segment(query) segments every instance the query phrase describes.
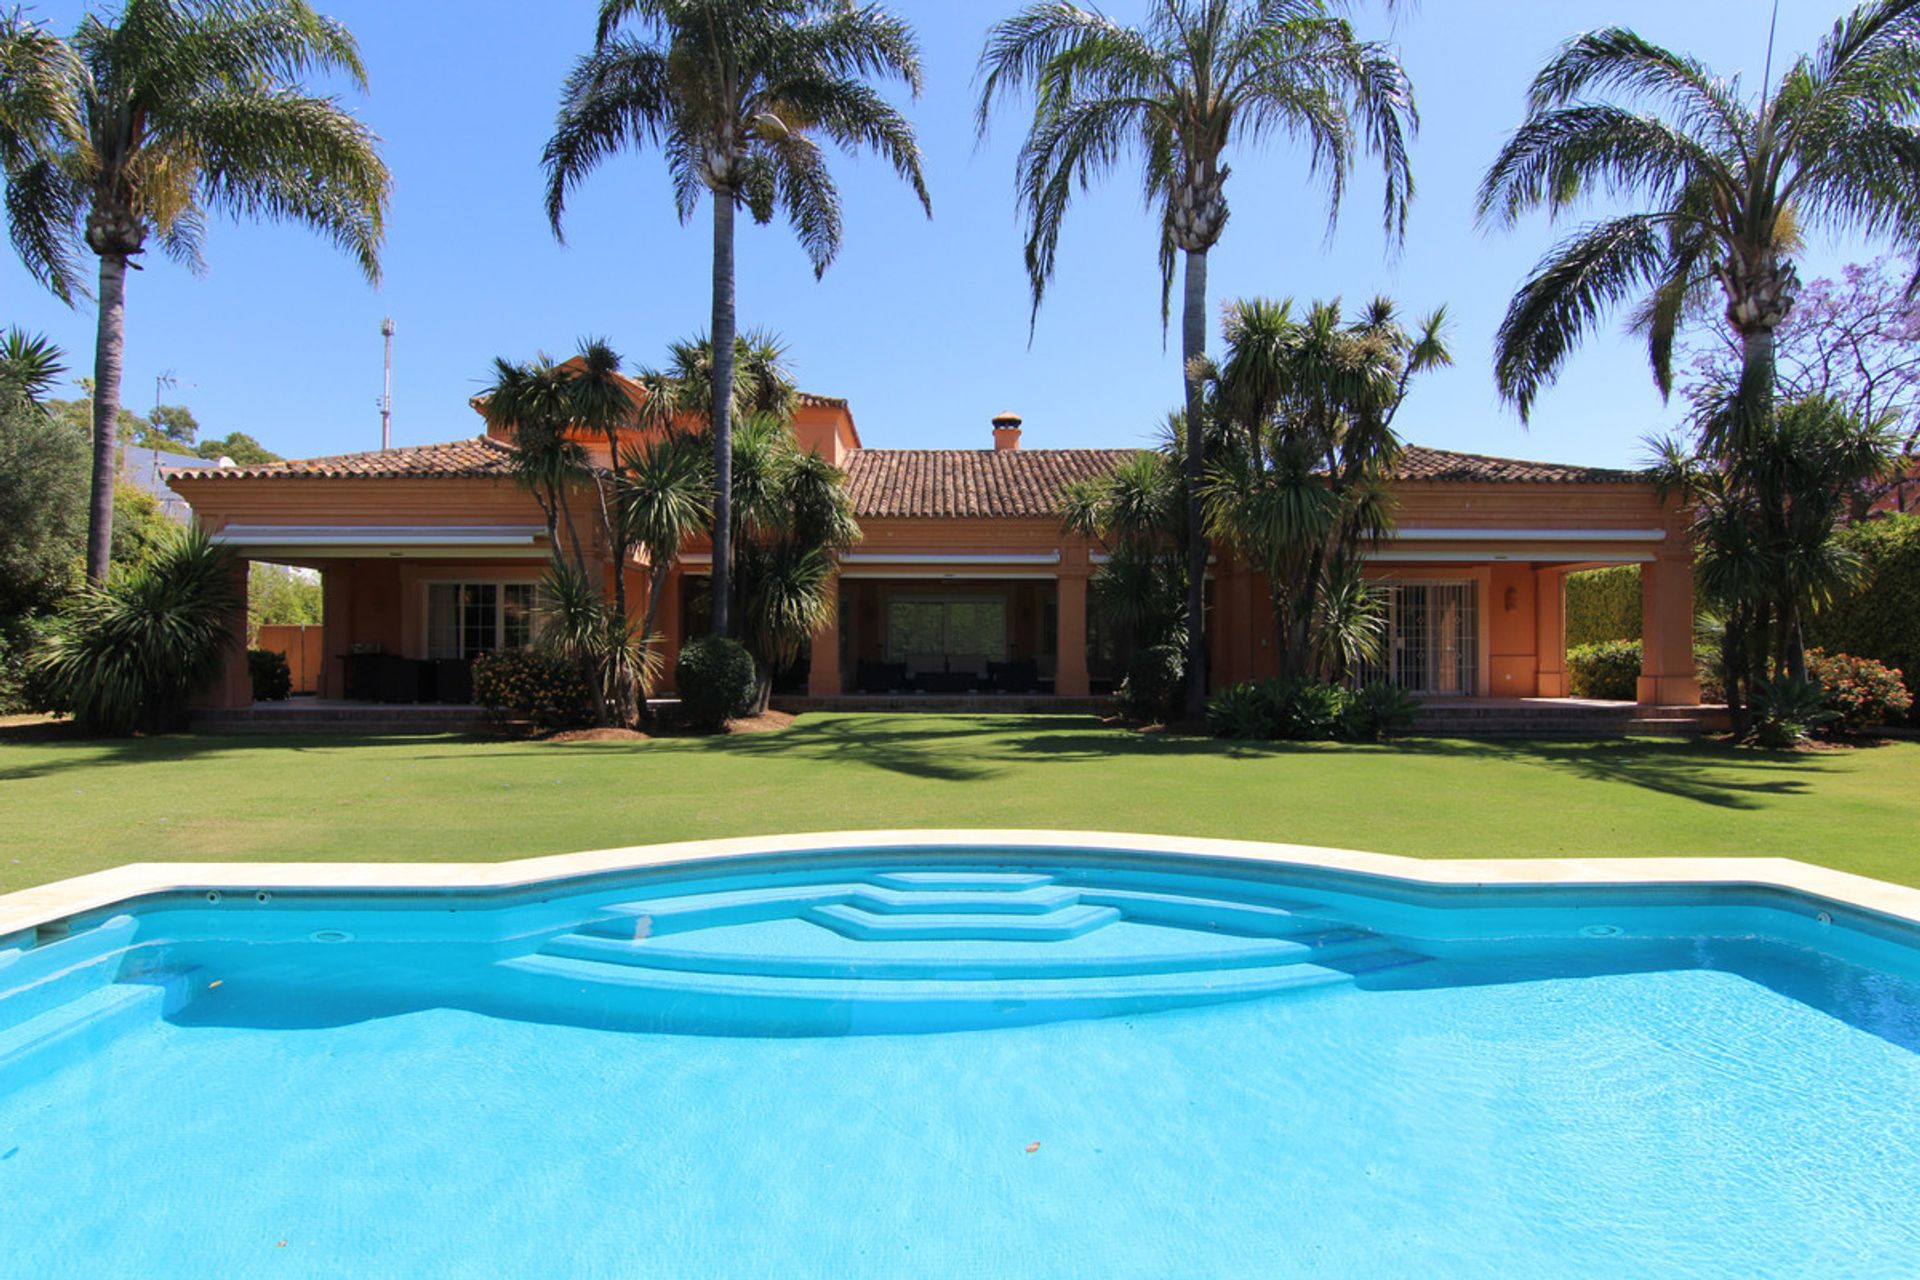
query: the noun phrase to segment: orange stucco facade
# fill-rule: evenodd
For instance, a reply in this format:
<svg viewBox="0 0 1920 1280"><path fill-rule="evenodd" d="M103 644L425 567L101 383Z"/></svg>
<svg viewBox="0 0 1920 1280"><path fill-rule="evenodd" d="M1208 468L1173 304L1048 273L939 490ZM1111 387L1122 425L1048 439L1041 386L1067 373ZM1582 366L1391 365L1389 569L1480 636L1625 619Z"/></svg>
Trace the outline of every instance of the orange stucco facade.
<svg viewBox="0 0 1920 1280"><path fill-rule="evenodd" d="M1398 535L1368 558L1367 574L1401 590L1407 617L1392 661L1401 674L1445 664L1449 676L1423 692L1483 697L1565 696L1565 575L1578 568L1629 563L1643 567L1644 601L1642 703L1697 705L1692 653L1692 560L1684 513L1644 481L1614 476L1598 480L1408 479L1396 484ZM368 650L410 658L431 657L430 591L455 583L533 584L550 557L541 511L506 474L410 474L416 454L403 450L279 467L178 473L169 478L206 528L244 557L317 568L324 580L324 644L315 690L323 697L345 697L347 655ZM1109 676L1091 642L1087 584L1102 560L1101 548L1045 514L954 515L862 515L863 540L841 558L833 621L816 636L798 678L812 698L854 693L896 653L902 602L933 617L950 601L989 601L1005 628L995 647L1000 659L1031 664L1041 690L1071 697L1095 692ZM1276 667L1268 592L1259 572L1218 548L1208 590L1212 681L1215 685L1272 674ZM807 396L795 416L800 443L842 466L857 464L863 446L845 403ZM668 673L686 629L684 579L708 572L704 548L695 548L671 574L657 620ZM248 700L243 664L238 663L208 700L230 706ZM636 561L624 567L635 614L646 607L647 568ZM995 427L996 449L1019 451L1018 419ZM581 519L589 554L614 572L609 551Z"/></svg>

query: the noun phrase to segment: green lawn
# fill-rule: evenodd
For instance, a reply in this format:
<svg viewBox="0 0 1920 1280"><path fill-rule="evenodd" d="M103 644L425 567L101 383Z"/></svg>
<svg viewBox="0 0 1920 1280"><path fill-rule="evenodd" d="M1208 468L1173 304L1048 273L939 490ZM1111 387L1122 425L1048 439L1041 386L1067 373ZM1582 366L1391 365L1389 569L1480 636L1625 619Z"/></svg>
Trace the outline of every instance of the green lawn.
<svg viewBox="0 0 1920 1280"><path fill-rule="evenodd" d="M894 827L1042 827L1259 838L1437 857L1589 855L1785 855L1920 885L1920 744L1785 756L1676 742L1411 742L1376 748L1305 746L1262 748L1127 733L1081 718L811 715L782 733L716 740L556 744L455 739L233 738L181 737L111 744L53 740L39 727L0 729L0 891L136 860L221 859L484 860L680 839L797 831Z"/></svg>

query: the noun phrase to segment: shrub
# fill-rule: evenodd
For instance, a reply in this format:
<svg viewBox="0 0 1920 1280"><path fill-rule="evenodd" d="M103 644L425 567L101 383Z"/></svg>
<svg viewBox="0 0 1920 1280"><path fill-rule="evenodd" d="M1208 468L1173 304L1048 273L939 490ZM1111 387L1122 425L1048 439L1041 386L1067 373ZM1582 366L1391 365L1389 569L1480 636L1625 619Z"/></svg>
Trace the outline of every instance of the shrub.
<svg viewBox="0 0 1920 1280"><path fill-rule="evenodd" d="M290 669L286 656L280 652L262 649L251 649L248 653L248 667L253 699L257 701L284 701L290 697L292 681Z"/></svg>
<svg viewBox="0 0 1920 1280"><path fill-rule="evenodd" d="M71 705L77 723L85 732L120 735L137 731L162 732L185 727L189 697L218 674L243 604L230 552L213 544L204 531L194 528L168 531L147 560L106 583L85 588L71 611L71 627L51 633L37 662L56 696Z"/></svg>
<svg viewBox="0 0 1920 1280"><path fill-rule="evenodd" d="M1836 728L1846 732L1858 732L1905 716L1913 707L1913 697L1902 681L1902 673L1879 662L1846 654L1827 654L1817 648L1807 651L1808 676L1824 689L1827 708L1837 713Z"/></svg>
<svg viewBox="0 0 1920 1280"><path fill-rule="evenodd" d="M1636 700L1641 666L1641 646L1638 640L1615 640L1572 647L1567 652L1569 692L1575 697L1629 701Z"/></svg>
<svg viewBox="0 0 1920 1280"><path fill-rule="evenodd" d="M1857 583L1806 620L1807 641L1828 651L1873 659L1903 672L1908 693L1920 692L1920 515L1899 515L1855 524L1841 533L1842 543L1860 559L1862 572Z"/></svg>
<svg viewBox="0 0 1920 1280"><path fill-rule="evenodd" d="M1142 721L1156 721L1170 718L1179 704L1185 681L1185 657L1180 647L1169 644L1158 644L1139 650L1129 662L1127 672L1116 694L1120 706L1127 715Z"/></svg>
<svg viewBox="0 0 1920 1280"><path fill-rule="evenodd" d="M758 689L755 662L744 646L730 639L710 636L694 640L681 650L676 666L676 683L683 712L692 728L713 733L723 728L727 720L749 712L755 704Z"/></svg>
<svg viewBox="0 0 1920 1280"><path fill-rule="evenodd" d="M541 729L570 728L588 722L591 696L578 664L534 650L510 649L480 653L472 663L472 688L475 701L501 718L530 720Z"/></svg>
<svg viewBox="0 0 1920 1280"><path fill-rule="evenodd" d="M1566 586L1566 643L1574 648L1611 641L1636 640L1642 633L1641 595L1641 575L1638 565L1623 565L1568 574Z"/></svg>
<svg viewBox="0 0 1920 1280"><path fill-rule="evenodd" d="M1209 730L1219 737L1249 740L1328 740L1339 736L1349 694L1339 687L1318 680L1279 678L1228 687L1208 701Z"/></svg>
<svg viewBox="0 0 1920 1280"><path fill-rule="evenodd" d="M52 688L38 656L55 632L65 625L57 615L38 615L0 620L0 715L35 713L68 713L72 708Z"/></svg>
<svg viewBox="0 0 1920 1280"><path fill-rule="evenodd" d="M1402 689L1382 680L1347 692L1340 722L1342 736L1352 741L1378 742L1404 733L1412 727L1419 704L1417 699Z"/></svg>
<svg viewBox="0 0 1920 1280"><path fill-rule="evenodd" d="M1805 741L1816 731L1839 720L1841 714L1828 706L1826 692L1817 681L1781 675L1755 685L1753 739L1762 747L1787 748Z"/></svg>

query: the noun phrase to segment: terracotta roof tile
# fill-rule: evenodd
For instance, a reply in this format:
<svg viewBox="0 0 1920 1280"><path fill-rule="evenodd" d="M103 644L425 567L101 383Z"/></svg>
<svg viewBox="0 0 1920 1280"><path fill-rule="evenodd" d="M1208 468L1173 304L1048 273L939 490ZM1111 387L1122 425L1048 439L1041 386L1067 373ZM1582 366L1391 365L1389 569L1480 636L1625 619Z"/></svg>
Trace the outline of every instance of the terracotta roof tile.
<svg viewBox="0 0 1920 1280"><path fill-rule="evenodd" d="M1409 445L1402 450L1398 475L1403 479L1437 481L1492 481L1562 483L1642 483L1648 478L1643 471L1575 466L1503 458Z"/></svg>
<svg viewBox="0 0 1920 1280"><path fill-rule="evenodd" d="M499 441L483 436L443 443L265 464L169 470L168 477L190 479L358 478L396 479L410 478L508 477L511 447Z"/></svg>
<svg viewBox="0 0 1920 1280"><path fill-rule="evenodd" d="M1057 517L1066 488L1071 482L1102 475L1115 468L1135 451L1121 449L1010 450L852 450L845 463L853 503L858 517Z"/></svg>
<svg viewBox="0 0 1920 1280"><path fill-rule="evenodd" d="M1126 449L992 450L852 450L845 466L858 517L1057 517L1068 484L1110 472L1135 451ZM509 445L484 436L445 443L259 465L168 470L168 478L220 479L327 478L331 479L502 478L509 476ZM1409 446L1402 453L1400 474L1403 479L1431 482L1628 483L1645 480L1642 472L1541 463Z"/></svg>

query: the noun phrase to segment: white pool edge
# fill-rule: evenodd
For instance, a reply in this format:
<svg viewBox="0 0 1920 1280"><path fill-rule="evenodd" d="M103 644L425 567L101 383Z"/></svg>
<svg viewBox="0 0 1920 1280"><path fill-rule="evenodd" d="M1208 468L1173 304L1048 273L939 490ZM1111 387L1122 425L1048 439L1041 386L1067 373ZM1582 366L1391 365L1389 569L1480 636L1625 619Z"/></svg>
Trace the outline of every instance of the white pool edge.
<svg viewBox="0 0 1920 1280"><path fill-rule="evenodd" d="M1718 887L1774 889L1802 894L1920 925L1920 890L1781 857L1700 857L1491 859L1431 859L1278 843L1091 831L923 829L808 833L665 843L488 863L226 862L141 862L41 885L0 896L0 938L139 898L185 891L257 892L261 890L374 891L384 892L511 889L605 873L790 853L977 849L990 854L1052 849L1160 853L1257 862L1275 866L1339 871L1424 885L1455 887Z"/></svg>

